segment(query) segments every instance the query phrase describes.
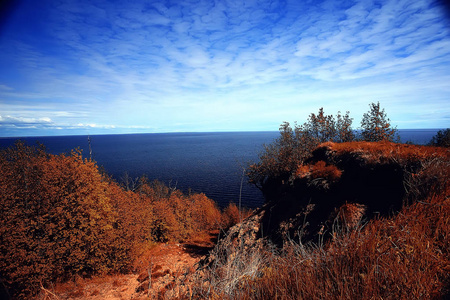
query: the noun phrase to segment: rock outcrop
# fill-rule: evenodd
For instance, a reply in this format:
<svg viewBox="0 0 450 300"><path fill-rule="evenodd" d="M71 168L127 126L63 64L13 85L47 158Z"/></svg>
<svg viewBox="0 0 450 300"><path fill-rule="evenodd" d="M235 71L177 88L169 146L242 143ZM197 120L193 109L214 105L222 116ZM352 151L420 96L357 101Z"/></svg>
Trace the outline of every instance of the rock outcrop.
<svg viewBox="0 0 450 300"><path fill-rule="evenodd" d="M266 200L263 207L255 211L253 215L230 229L226 237L219 241L218 247L228 248L240 245L247 249L259 247L263 240L269 240L276 245L281 246L287 241L316 242L332 238L332 232L338 229L353 230L360 222L383 216L396 214L410 197L412 193L416 193L415 198L420 197L420 187L415 186L414 191L410 188L425 168L435 168L434 172L440 172L449 168L439 168L439 163L449 164L449 151L443 148L398 144L386 142L371 143L367 142L335 143L328 142L320 145L312 152L312 156L293 173L288 180L271 180L271 186L263 188ZM433 178L422 179L424 189L432 185ZM441 175L435 178L448 178L448 174ZM208 261L213 261L215 257L210 257ZM425 173L430 174L429 170Z"/></svg>

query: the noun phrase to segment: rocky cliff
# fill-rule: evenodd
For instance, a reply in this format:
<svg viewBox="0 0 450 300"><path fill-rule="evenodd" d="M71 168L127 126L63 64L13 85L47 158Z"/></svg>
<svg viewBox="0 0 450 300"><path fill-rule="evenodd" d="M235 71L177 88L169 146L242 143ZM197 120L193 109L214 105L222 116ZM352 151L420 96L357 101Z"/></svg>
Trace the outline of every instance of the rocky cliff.
<svg viewBox="0 0 450 300"><path fill-rule="evenodd" d="M444 185L449 173L449 150L442 148L410 145L385 142L371 143L367 142L333 143L320 144L312 153L310 158L293 172L287 180L269 180L267 185L263 187L266 203L251 216L231 229L226 237L218 245L239 245L250 248L260 245L262 240L268 240L279 246L290 240L305 242L322 242L332 237L332 233L337 229L351 230L363 222L382 216L390 216L396 214L403 206L427 196L438 185Z"/></svg>

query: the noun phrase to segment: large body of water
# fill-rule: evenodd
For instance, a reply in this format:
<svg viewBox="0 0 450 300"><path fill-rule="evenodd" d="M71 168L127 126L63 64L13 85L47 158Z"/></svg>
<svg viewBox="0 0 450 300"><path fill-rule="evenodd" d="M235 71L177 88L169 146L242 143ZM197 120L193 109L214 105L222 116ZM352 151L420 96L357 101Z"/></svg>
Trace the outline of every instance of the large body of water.
<svg viewBox="0 0 450 300"><path fill-rule="evenodd" d="M145 174L150 180L157 179L185 191L202 192L219 203L220 207L232 202L238 202L241 194L242 205L254 208L261 205L264 201L262 194L257 188L247 183L245 178L241 189L241 183L243 176L243 170L249 162L256 161L264 143L268 144L278 137L279 132L268 132L188 133L140 134L108 135L98 135L90 136L93 159L119 182L126 171L134 178ZM55 154L66 152L78 147L83 150L83 156L88 157L89 153L88 136L54 136L52 137L37 137L19 138L31 145L37 142L44 144L49 152ZM417 144L427 144L439 129L423 129L421 130L399 130L400 137L402 142L410 141ZM17 138L0 138L0 148L9 147Z"/></svg>

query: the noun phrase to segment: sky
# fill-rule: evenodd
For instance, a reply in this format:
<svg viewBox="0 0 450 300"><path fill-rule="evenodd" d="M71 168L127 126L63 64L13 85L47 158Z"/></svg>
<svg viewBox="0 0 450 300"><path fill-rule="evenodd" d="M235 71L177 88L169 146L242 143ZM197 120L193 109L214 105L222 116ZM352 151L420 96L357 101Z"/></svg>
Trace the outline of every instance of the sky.
<svg viewBox="0 0 450 300"><path fill-rule="evenodd" d="M354 128L358 128L363 114L369 110L369 104L379 102L396 128L448 128L450 123L450 17L442 6L431 0L332 1L186 0L168 1L42 0L10 1L2 7L0 26L0 136L29 136L171 132L251 131L276 131L283 121L304 123L310 113L316 113L322 106L326 114L350 111Z"/></svg>

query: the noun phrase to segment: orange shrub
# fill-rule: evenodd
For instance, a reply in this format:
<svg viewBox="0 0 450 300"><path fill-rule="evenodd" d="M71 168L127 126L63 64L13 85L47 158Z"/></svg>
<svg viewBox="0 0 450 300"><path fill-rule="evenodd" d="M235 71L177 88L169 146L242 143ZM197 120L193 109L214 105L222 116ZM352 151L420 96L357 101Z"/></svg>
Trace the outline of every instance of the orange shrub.
<svg viewBox="0 0 450 300"><path fill-rule="evenodd" d="M113 270L122 270L126 268L129 260L128 253L129 249L118 227L118 216L114 210L110 199L105 191L108 186L99 173L94 162L83 160L79 152L74 151L69 155L48 155L41 149L26 146L19 142L12 147L0 152L0 230L0 272L9 288L20 298L34 292L40 283L45 284L58 278L67 278L75 274L84 274L103 273Z"/></svg>
<svg viewBox="0 0 450 300"><path fill-rule="evenodd" d="M118 217L118 221L116 225L122 232L123 236L127 241L132 252L131 257L136 258L139 254L142 248L149 245L153 240L153 232L152 228L154 221L154 213L153 206L149 198L143 195L129 191L125 191L114 182L110 181L105 192L111 200Z"/></svg>
<svg viewBox="0 0 450 300"><path fill-rule="evenodd" d="M48 155L43 148L29 147L18 141L13 147L0 151L0 279L16 298L26 298L37 292L41 284L45 286L51 282L60 281L75 277L126 271L136 264L135 260L150 247L152 243L160 241L184 241L220 228L224 219L216 203L202 194L185 195L180 191L156 181L151 183L142 177L132 190L126 191L110 178L100 173L95 162L83 159L79 151L74 151L69 155Z"/></svg>
<svg viewBox="0 0 450 300"><path fill-rule="evenodd" d="M190 205L190 211L191 217L193 221L191 227L193 232L207 231L219 228L221 224L221 213L217 206L215 202L208 198L203 194L195 194L189 196L187 200Z"/></svg>
<svg viewBox="0 0 450 300"><path fill-rule="evenodd" d="M170 240L179 241L188 239L200 232L206 232L220 227L221 213L214 201L208 198L203 194L196 194L184 195L181 191L168 187L159 181L148 182L144 177L136 192L142 200L142 206L135 208L141 211L151 211L145 222L147 223L146 228L150 230L150 236L153 241L165 242Z"/></svg>
<svg viewBox="0 0 450 300"><path fill-rule="evenodd" d="M229 203L227 207L223 210L222 225L223 223L224 228L229 228L233 226L235 224L239 223L241 218L240 214L239 209L235 203Z"/></svg>
<svg viewBox="0 0 450 300"><path fill-rule="evenodd" d="M238 207L235 203L231 202L228 206L224 208L222 215L222 226L225 230L240 222L250 216L253 212L253 210L241 207L240 211Z"/></svg>

